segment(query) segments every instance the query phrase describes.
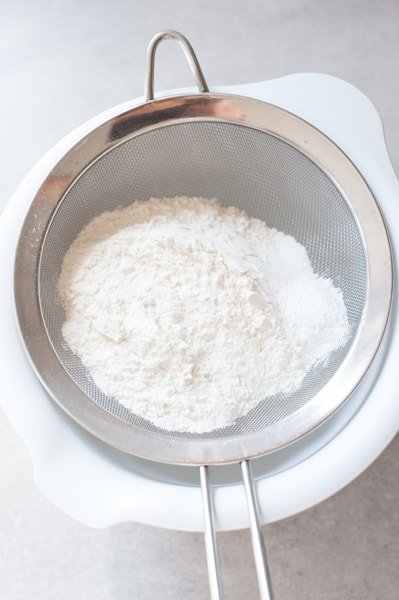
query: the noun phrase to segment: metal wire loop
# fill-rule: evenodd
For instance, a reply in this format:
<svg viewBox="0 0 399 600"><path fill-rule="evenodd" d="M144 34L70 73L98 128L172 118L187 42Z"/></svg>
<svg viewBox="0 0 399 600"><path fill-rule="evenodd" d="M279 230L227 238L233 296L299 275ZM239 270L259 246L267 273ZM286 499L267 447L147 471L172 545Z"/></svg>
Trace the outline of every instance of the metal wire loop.
<svg viewBox="0 0 399 600"><path fill-rule="evenodd" d="M150 42L147 49L145 84L145 98L146 102L150 101L154 99L154 70L156 49L161 42L168 39L176 41L183 50L183 51L200 92L208 92L209 89L200 65L193 48L185 36L175 31L169 30L160 32L153 37Z"/></svg>

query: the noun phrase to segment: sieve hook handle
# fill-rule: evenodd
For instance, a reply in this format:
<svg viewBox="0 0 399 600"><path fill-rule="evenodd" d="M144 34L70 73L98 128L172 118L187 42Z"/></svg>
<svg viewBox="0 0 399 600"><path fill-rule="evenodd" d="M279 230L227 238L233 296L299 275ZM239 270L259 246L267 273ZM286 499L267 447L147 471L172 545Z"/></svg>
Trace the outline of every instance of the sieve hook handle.
<svg viewBox="0 0 399 600"><path fill-rule="evenodd" d="M241 464L241 470L248 507L251 534L259 591L261 600L273 600L273 595L270 574L268 566L265 546L259 516L259 509L251 466L249 460L243 460ZM208 466L200 466L200 473L201 486L204 509L205 541L211 600L223 600L224 596L220 567L215 524L214 509L208 475Z"/></svg>
<svg viewBox="0 0 399 600"><path fill-rule="evenodd" d="M161 42L168 39L176 41L182 49L187 60L200 92L208 92L209 89L200 65L192 46L185 36L176 31L170 30L157 33L151 40L147 49L146 65L145 88L145 98L146 102L150 101L154 99L154 70L156 49Z"/></svg>

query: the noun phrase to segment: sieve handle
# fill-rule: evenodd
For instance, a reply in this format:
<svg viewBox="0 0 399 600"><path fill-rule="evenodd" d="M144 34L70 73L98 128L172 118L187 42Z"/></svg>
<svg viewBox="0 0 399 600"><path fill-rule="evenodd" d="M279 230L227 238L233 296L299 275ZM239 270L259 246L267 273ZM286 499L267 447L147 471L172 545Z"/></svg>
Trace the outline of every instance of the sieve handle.
<svg viewBox="0 0 399 600"><path fill-rule="evenodd" d="M200 476L204 510L205 538L206 553L207 561L211 600L223 600L224 596L217 542L214 518L214 510L208 475L208 467L204 465L200 467Z"/></svg>
<svg viewBox="0 0 399 600"><path fill-rule="evenodd" d="M200 65L193 49L190 43L185 36L175 31L170 30L160 32L153 37L148 45L146 63L145 90L145 100L150 101L154 99L154 69L156 49L161 42L167 39L175 40L182 49L189 64L192 73L195 79L200 92L208 92L209 89L204 76Z"/></svg>
<svg viewBox="0 0 399 600"><path fill-rule="evenodd" d="M248 508L252 543L260 595L260 600L273 600L273 595L270 574L267 562L266 551L259 516L259 509L250 461L244 460L240 464ZM208 466L200 466L200 475L204 509L205 533L205 541L211 600L223 600L224 597L217 543L214 514L214 509L208 475Z"/></svg>
<svg viewBox="0 0 399 600"><path fill-rule="evenodd" d="M244 485L247 501L249 515L251 536L260 595L261 600L273 600L273 595L270 574L268 566L265 546L259 516L259 507L253 477L251 465L248 460L241 461L241 469Z"/></svg>

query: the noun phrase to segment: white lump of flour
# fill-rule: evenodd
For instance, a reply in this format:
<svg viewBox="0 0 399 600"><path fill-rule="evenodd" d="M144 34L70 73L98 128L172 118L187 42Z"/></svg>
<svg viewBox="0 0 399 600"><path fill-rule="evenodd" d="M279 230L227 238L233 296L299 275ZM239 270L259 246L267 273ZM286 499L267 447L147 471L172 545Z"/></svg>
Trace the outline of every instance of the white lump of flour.
<svg viewBox="0 0 399 600"><path fill-rule="evenodd" d="M341 291L330 281L314 273L304 247L294 239L237 209L220 207L214 199L178 197L136 202L128 207L99 215L82 230L65 255L58 288L67 314L62 333L71 350L79 357L99 388L128 409L164 429L200 433L228 425L247 413L267 396L296 389L311 367L347 341L349 333L347 314Z"/></svg>

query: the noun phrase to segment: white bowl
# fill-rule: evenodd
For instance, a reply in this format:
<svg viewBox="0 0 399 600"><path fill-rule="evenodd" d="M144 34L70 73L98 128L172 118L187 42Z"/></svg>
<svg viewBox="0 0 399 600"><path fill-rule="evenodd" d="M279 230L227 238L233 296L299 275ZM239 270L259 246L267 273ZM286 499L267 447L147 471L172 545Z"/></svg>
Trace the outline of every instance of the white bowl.
<svg viewBox="0 0 399 600"><path fill-rule="evenodd" d="M17 189L0 220L1 303L0 374L2 382L1 405L32 456L37 486L46 497L67 514L89 525L100 527L127 520L184 530L203 530L203 522L198 473L195 468L167 466L132 457L107 446L81 429L52 402L35 376L19 340L14 316L12 278L15 247L25 212L41 182L59 159L79 138L104 121L137 103L139 99L110 109L78 128L57 144L32 170ZM304 510L328 497L350 482L374 460L399 430L399 404L396 399L399 377L396 365L399 348L397 325L396 274L392 314L383 344L366 378L340 411L312 434L287 448L255 462L254 467L263 522L271 522ZM319 128L344 150L360 170L376 197L388 225L399 222L399 185L390 163L379 116L370 101L354 87L340 80L325 75L299 74L263 83L213 88L217 91L241 94L270 102L291 111ZM237 467L229 466L212 469L218 530L236 529L248 526L246 505ZM394 254L399 251L399 236L392 230L391 237Z"/></svg>

